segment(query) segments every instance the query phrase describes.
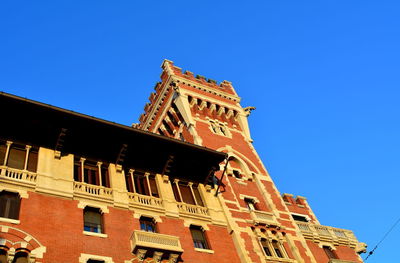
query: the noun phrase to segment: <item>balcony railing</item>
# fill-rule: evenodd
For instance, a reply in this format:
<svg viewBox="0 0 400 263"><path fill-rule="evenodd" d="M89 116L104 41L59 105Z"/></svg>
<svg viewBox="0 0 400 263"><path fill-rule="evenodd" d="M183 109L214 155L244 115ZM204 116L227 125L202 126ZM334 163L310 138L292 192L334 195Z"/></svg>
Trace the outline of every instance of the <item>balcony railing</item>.
<svg viewBox="0 0 400 263"><path fill-rule="evenodd" d="M306 238L311 238L315 239L316 238L329 240L334 241L338 241L339 243L350 244L356 246L358 242L352 231L343 229L320 225L307 223L297 222L298 227Z"/></svg>
<svg viewBox="0 0 400 263"><path fill-rule="evenodd" d="M203 216L209 217L209 215L208 208L200 206L193 205L184 203L178 203L178 208L180 213L188 215L201 216L205 217Z"/></svg>
<svg viewBox="0 0 400 263"><path fill-rule="evenodd" d="M253 220L257 223L261 223L271 225L276 225L277 223L272 213L270 213L263 211L256 210L252 210L250 213Z"/></svg>
<svg viewBox="0 0 400 263"><path fill-rule="evenodd" d="M8 180L14 182L20 182L25 184L34 185L36 184L37 176L37 174L29 171L16 169L5 166L0 166L0 178Z"/></svg>
<svg viewBox="0 0 400 263"><path fill-rule="evenodd" d="M110 188L105 187L96 185L89 184L81 182L74 182L74 192L80 194L82 194L88 196L92 196L98 198L109 199L113 199L113 190Z"/></svg>
<svg viewBox="0 0 400 263"><path fill-rule="evenodd" d="M132 250L134 251L137 247L144 248L149 248L156 249L181 253L183 250L180 243L179 237L157 233L141 231L142 230L135 230L132 235L131 238Z"/></svg>
<svg viewBox="0 0 400 263"><path fill-rule="evenodd" d="M151 196L148 196L135 193L128 193L129 199L131 203L140 205L141 206L143 205L151 207L163 208L163 203L162 199Z"/></svg>

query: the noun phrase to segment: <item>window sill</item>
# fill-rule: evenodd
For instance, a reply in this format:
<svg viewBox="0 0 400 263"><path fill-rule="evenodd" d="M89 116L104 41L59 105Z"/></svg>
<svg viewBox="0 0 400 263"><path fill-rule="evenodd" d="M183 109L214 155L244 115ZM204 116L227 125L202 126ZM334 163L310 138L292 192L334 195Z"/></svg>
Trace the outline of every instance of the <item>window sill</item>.
<svg viewBox="0 0 400 263"><path fill-rule="evenodd" d="M83 233L84 235L93 236L104 238L106 238L109 236L106 234L102 233L98 233L86 231L83 231Z"/></svg>
<svg viewBox="0 0 400 263"><path fill-rule="evenodd" d="M214 254L214 250L207 249L195 248L195 252L196 251L204 253Z"/></svg>
<svg viewBox="0 0 400 263"><path fill-rule="evenodd" d="M5 222L15 224L20 224L20 220L12 219L8 218L0 217L0 222Z"/></svg>

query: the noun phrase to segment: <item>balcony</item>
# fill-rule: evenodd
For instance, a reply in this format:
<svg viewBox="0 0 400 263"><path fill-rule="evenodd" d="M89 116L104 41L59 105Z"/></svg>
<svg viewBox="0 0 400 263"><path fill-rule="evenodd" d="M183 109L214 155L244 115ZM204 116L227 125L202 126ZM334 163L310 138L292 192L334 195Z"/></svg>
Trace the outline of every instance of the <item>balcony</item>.
<svg viewBox="0 0 400 263"><path fill-rule="evenodd" d="M208 208L200 206L188 204L186 203L179 203L177 204L179 211L179 213L185 215L197 217L207 217L208 219L209 215Z"/></svg>
<svg viewBox="0 0 400 263"><path fill-rule="evenodd" d="M134 206L136 205L137 206L141 207L146 206L147 208L158 209L164 209L162 199L156 197L138 194L139 193L133 193L129 192L128 195L130 203Z"/></svg>
<svg viewBox="0 0 400 263"><path fill-rule="evenodd" d="M260 224L273 225L277 225L277 223L275 219L274 218L273 214L268 212L256 210L251 210L250 213L251 217L255 223Z"/></svg>
<svg viewBox="0 0 400 263"><path fill-rule="evenodd" d="M0 166L0 180L10 183L21 185L23 185L33 187L36 185L37 175L36 173L30 172L29 171L16 169L5 166Z"/></svg>
<svg viewBox="0 0 400 263"><path fill-rule="evenodd" d="M179 237L157 233L143 231L139 230L135 230L132 235L131 238L132 249L134 252L138 249L141 248L155 250L174 252L178 254L183 252L180 242Z"/></svg>
<svg viewBox="0 0 400 263"><path fill-rule="evenodd" d="M88 198L102 199L107 200L112 200L113 198L113 190L110 188L105 187L96 185L89 184L81 182L74 182L74 194Z"/></svg>
<svg viewBox="0 0 400 263"><path fill-rule="evenodd" d="M337 244L349 245L352 247L358 247L359 243L352 231L348 230L342 229L326 226L307 223L297 222L297 224L303 235L307 239L336 242Z"/></svg>

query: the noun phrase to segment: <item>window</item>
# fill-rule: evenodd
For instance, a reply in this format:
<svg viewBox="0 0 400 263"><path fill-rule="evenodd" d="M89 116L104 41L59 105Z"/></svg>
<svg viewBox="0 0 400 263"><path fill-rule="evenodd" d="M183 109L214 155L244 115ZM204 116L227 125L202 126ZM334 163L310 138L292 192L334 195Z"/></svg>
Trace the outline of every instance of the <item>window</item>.
<svg viewBox="0 0 400 263"><path fill-rule="evenodd" d="M262 240L261 238L261 244L263 249L266 256L272 256L272 254L268 244L267 240L263 238Z"/></svg>
<svg viewBox="0 0 400 263"><path fill-rule="evenodd" d="M74 167L74 180L80 182L84 182L88 184L97 185L99 186L110 187L108 171L108 165L101 162L96 162L84 159L85 158L75 158Z"/></svg>
<svg viewBox="0 0 400 263"><path fill-rule="evenodd" d="M20 251L15 254L14 259L12 262L13 263L28 263L28 253Z"/></svg>
<svg viewBox="0 0 400 263"><path fill-rule="evenodd" d="M242 178L241 173L237 170L233 170L233 174L236 178L241 179Z"/></svg>
<svg viewBox="0 0 400 263"><path fill-rule="evenodd" d="M176 181L172 183L172 186L174 194L176 201L194 205L204 206L204 204L199 191L198 186L197 184L190 183L176 180Z"/></svg>
<svg viewBox="0 0 400 263"><path fill-rule="evenodd" d="M149 232L157 232L156 229L156 224L153 218L147 217L142 216L140 219L140 226L141 230Z"/></svg>
<svg viewBox="0 0 400 263"><path fill-rule="evenodd" d="M144 172L138 171L132 169L128 171L130 172L125 173L126 175L127 190L130 192L137 193L142 195L146 195L155 197L159 197L159 194L157 186L156 181L155 175Z"/></svg>
<svg viewBox="0 0 400 263"><path fill-rule="evenodd" d="M249 211L251 211L258 210L256 206L255 200L250 198L245 198L244 200Z"/></svg>
<svg viewBox="0 0 400 263"><path fill-rule="evenodd" d="M279 241L273 240L272 242L273 248L277 257L282 258L284 257L282 251L281 252L281 247L279 243L277 242Z"/></svg>
<svg viewBox="0 0 400 263"><path fill-rule="evenodd" d="M90 259L86 262L89 263L104 263L106 262L102 260L98 260Z"/></svg>
<svg viewBox="0 0 400 263"><path fill-rule="evenodd" d="M5 191L0 192L0 217L8 218L17 220L19 217L20 203L20 199L19 194Z"/></svg>
<svg viewBox="0 0 400 263"><path fill-rule="evenodd" d="M335 252L330 248L332 247L327 246L323 246L323 250L324 250L329 259L336 259L339 257L337 257Z"/></svg>
<svg viewBox="0 0 400 263"><path fill-rule="evenodd" d="M27 170L32 172L36 172L37 168L38 152L36 148L32 148L31 146L19 145L15 143L0 141L0 165L5 165L11 168L22 170Z"/></svg>
<svg viewBox="0 0 400 263"><path fill-rule="evenodd" d="M98 208L89 207L85 207L84 212L84 231L98 233L103 233L102 220L102 214L100 209Z"/></svg>
<svg viewBox="0 0 400 263"><path fill-rule="evenodd" d="M229 133L227 128L224 124L217 121L210 120L210 128L213 133L224 136L229 136Z"/></svg>
<svg viewBox="0 0 400 263"><path fill-rule="evenodd" d="M7 263L7 251L3 248L4 249L0 249L0 263Z"/></svg>
<svg viewBox="0 0 400 263"><path fill-rule="evenodd" d="M204 249L208 249L210 248L207 242L204 231L203 231L202 227L198 226L193 226L193 224L190 228L191 233L195 249L196 248Z"/></svg>
<svg viewBox="0 0 400 263"><path fill-rule="evenodd" d="M292 214L293 219L296 221L304 222L308 222L307 217L305 216L300 215Z"/></svg>

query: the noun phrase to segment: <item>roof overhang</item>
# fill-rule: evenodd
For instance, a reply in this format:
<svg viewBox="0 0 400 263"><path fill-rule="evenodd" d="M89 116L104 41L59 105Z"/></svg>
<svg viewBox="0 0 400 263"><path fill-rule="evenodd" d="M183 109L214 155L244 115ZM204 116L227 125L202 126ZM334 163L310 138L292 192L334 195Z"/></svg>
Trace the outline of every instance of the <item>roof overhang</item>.
<svg viewBox="0 0 400 263"><path fill-rule="evenodd" d="M219 164L225 159L226 154L203 147L134 128L89 116L16 96L0 92L0 112L2 113L0 133L0 138L56 150L57 141L62 130L66 129L61 152L63 154L73 154L111 163L115 163L121 151L122 145L127 145L125 156L122 164L124 168L130 168L157 173L162 173L170 156L174 156L169 175L175 178L180 178L199 182L203 182L213 167L219 170Z"/></svg>

